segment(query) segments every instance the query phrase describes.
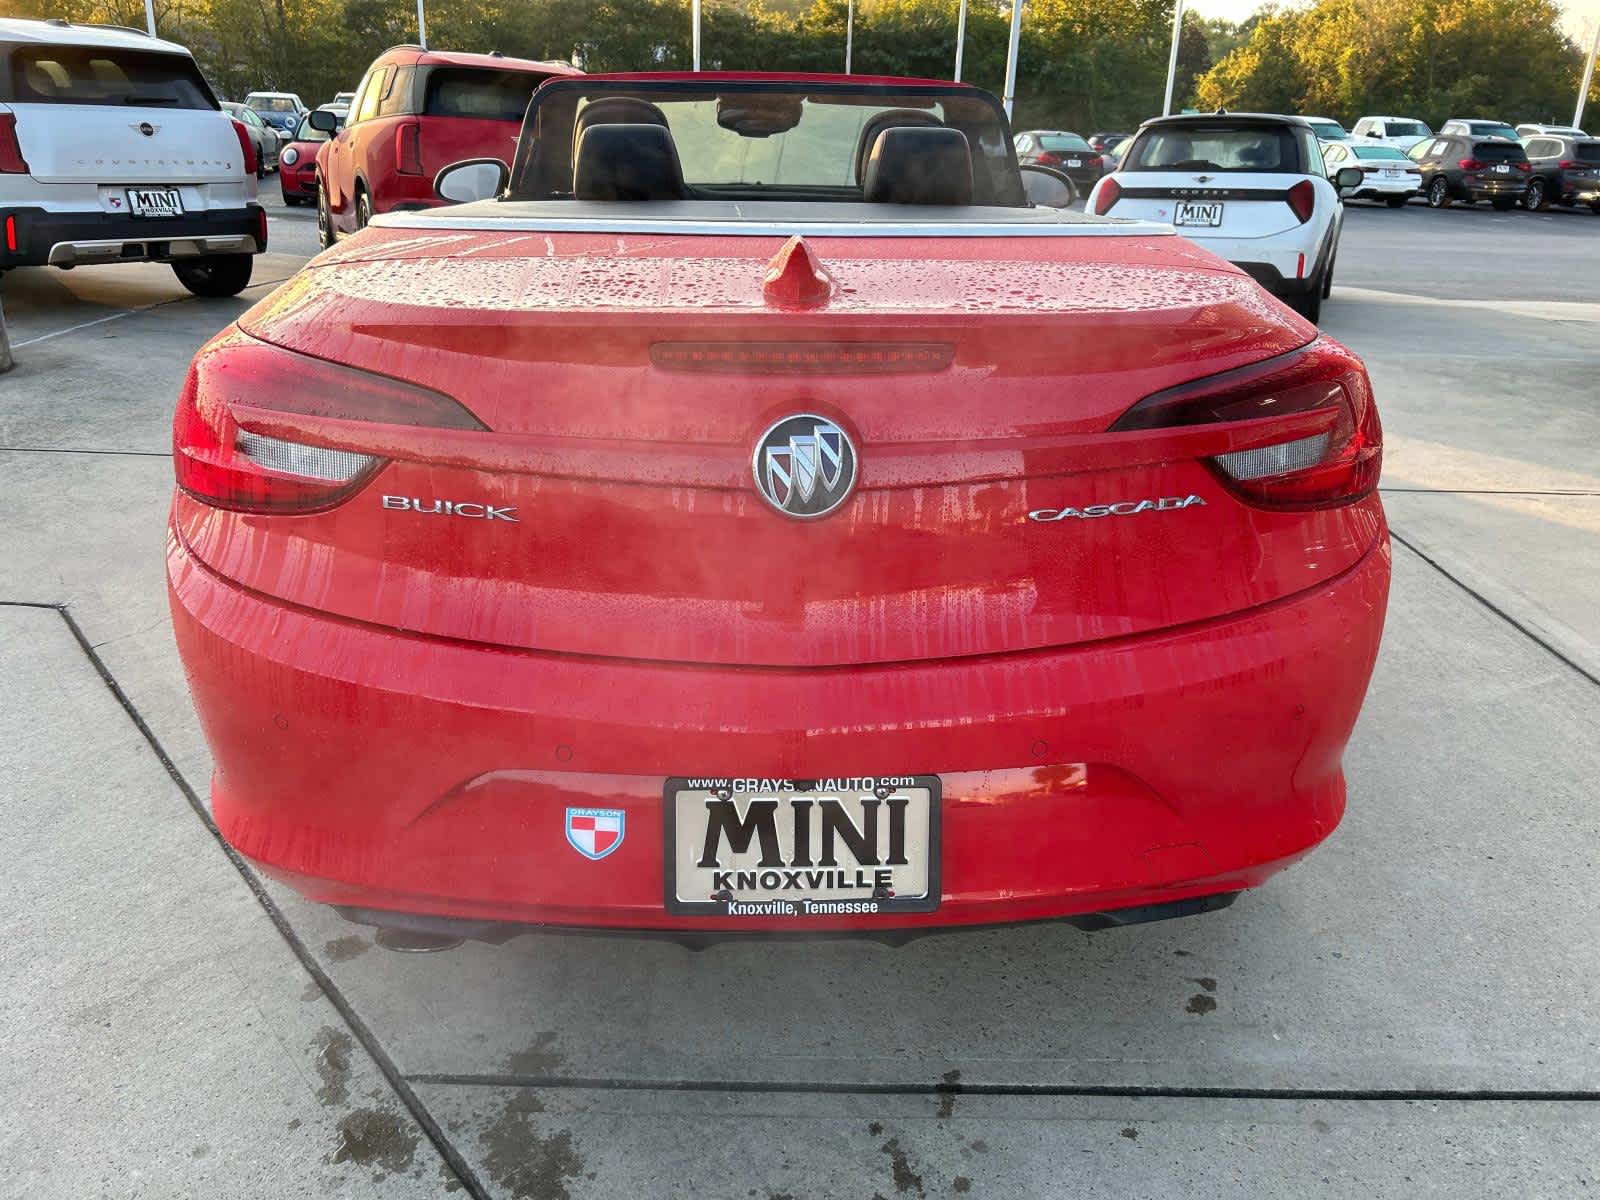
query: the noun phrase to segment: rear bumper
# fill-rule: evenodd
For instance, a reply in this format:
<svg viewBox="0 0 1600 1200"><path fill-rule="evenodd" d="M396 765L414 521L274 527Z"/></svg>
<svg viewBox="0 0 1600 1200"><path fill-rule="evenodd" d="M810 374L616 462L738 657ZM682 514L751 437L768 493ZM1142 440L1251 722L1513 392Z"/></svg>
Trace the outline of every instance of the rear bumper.
<svg viewBox="0 0 1600 1200"><path fill-rule="evenodd" d="M1527 191L1528 179L1525 175L1514 179L1500 180L1481 180L1465 184L1462 190L1473 199L1519 198Z"/></svg>
<svg viewBox="0 0 1600 1200"><path fill-rule="evenodd" d="M331 619L249 593L213 574L169 532L168 571L176 638L216 764L211 801L228 842L311 899L355 909L589 928L759 932L877 931L1044 919L1171 903L1250 888L1303 855L1336 827L1345 805L1341 756L1364 696L1382 629L1390 574L1387 537L1338 578L1260 609L1155 635L1027 654L844 670L707 668L502 651ZM671 915L665 910L662 793L665 776L687 773L793 777L934 772L942 776L941 904L934 913L794 918ZM624 809L627 835L614 853L591 862L566 844L568 805Z"/></svg>
<svg viewBox="0 0 1600 1200"><path fill-rule="evenodd" d="M186 213L182 217L150 219L93 211L63 212L34 208L0 209L0 220L15 218L16 250L10 250L8 240L0 240L0 270L20 266L53 265L63 267L125 261L165 260L209 254L260 253L266 249L265 222L261 205L249 204L242 208Z"/></svg>

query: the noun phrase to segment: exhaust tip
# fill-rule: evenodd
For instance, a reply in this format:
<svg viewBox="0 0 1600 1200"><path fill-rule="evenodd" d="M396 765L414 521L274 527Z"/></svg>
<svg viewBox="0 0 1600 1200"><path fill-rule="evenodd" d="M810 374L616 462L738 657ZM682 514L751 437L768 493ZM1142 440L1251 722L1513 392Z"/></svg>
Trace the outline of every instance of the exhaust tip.
<svg viewBox="0 0 1600 1200"><path fill-rule="evenodd" d="M411 954L429 954L455 949L463 944L463 939L442 934L390 927L382 927L375 932L374 941L380 947L393 952Z"/></svg>

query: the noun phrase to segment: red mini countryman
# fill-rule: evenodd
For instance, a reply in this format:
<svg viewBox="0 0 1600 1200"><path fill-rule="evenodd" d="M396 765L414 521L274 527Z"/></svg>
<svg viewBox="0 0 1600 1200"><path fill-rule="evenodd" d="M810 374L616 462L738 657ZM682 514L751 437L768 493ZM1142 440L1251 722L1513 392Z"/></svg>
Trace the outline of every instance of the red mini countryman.
<svg viewBox="0 0 1600 1200"><path fill-rule="evenodd" d="M1305 854L1337 826L1346 800L1341 760L1379 648L1391 566L1378 482L1382 432L1364 366L1233 267L1158 225L1032 206L1001 107L968 85L867 77L651 74L551 79L533 95L513 162L474 160L441 170L435 186L458 207L390 214L321 257L197 354L177 407L168 568L176 635L215 762L213 810L226 839L270 874L357 920L401 932L490 937L532 925L668 931L675 936L847 930L894 938L932 927L1059 918L1096 928L1217 909Z"/></svg>

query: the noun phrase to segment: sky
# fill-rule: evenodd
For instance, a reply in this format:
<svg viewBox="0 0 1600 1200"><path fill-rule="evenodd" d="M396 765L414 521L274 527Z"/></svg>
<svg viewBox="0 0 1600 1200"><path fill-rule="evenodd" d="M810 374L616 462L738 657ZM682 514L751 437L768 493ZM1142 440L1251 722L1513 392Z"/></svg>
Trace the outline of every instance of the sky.
<svg viewBox="0 0 1600 1200"><path fill-rule="evenodd" d="M1600 21L1600 0L1572 0L1562 6L1565 13L1564 29L1576 40L1582 40L1586 32L1592 38L1595 22ZM1208 17L1220 17L1234 21L1243 20L1259 7L1263 0L1185 0L1185 7Z"/></svg>

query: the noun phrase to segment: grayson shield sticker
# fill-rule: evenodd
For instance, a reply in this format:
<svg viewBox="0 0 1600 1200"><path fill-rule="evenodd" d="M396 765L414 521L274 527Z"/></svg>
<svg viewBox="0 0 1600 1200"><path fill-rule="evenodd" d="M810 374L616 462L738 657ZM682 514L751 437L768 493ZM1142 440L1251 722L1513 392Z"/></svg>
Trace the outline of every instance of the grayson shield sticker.
<svg viewBox="0 0 1600 1200"><path fill-rule="evenodd" d="M770 427L758 440L752 466L757 487L766 502L785 515L801 519L815 519L834 511L848 498L856 482L857 460L853 445L841 426L816 414L799 414L782 419Z"/></svg>
<svg viewBox="0 0 1600 1200"><path fill-rule="evenodd" d="M570 807L565 810L566 839L580 854L592 860L603 859L621 846L625 831L625 810L606 808Z"/></svg>

